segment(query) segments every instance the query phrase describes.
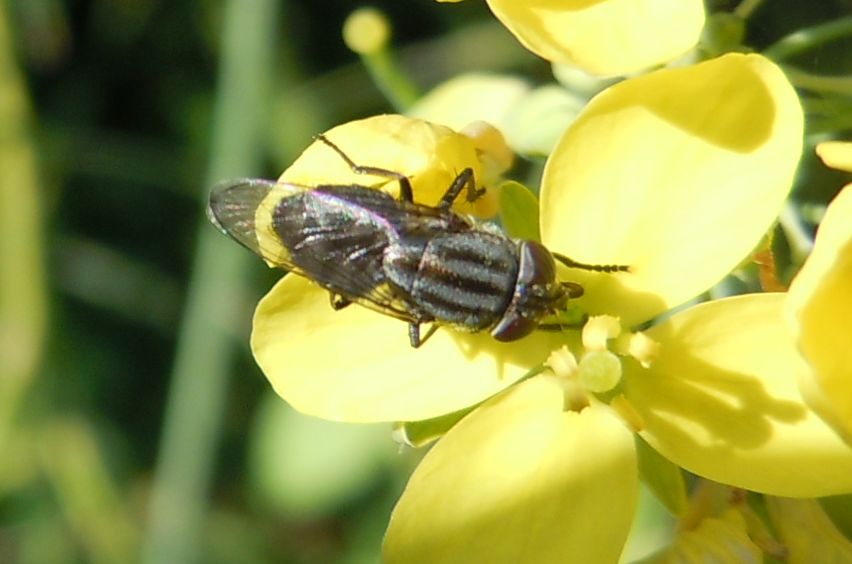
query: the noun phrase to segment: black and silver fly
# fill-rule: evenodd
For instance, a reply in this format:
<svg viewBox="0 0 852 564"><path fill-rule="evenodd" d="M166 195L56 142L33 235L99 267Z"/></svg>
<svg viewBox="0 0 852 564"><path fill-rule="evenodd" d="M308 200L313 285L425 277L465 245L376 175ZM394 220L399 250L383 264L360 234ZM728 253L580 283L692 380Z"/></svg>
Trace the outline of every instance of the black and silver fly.
<svg viewBox="0 0 852 564"><path fill-rule="evenodd" d="M355 164L339 147L323 136L318 137L359 173L388 177L399 182L399 200L380 190L358 185L326 185L307 187L256 179L229 182L213 190L207 216L222 231L270 263L304 276L330 292L332 308L340 309L354 302L408 323L411 346L418 347L442 324L467 332L489 331L497 341L516 341L540 326L544 318L564 308L567 300L583 294L581 285L556 280L556 259L570 267L609 272L629 270L624 266L585 265L551 252L535 241L511 239L496 227L477 222L450 209L463 190L470 201L479 196L471 169L462 170L435 207L414 203L410 180L402 173ZM431 322L432 326L421 338L420 325Z"/></svg>

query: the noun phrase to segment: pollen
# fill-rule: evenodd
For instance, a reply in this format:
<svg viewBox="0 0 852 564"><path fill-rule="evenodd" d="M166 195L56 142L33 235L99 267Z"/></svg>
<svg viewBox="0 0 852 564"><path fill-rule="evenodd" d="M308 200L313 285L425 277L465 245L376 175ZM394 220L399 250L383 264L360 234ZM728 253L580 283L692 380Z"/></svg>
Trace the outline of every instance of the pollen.
<svg viewBox="0 0 852 564"><path fill-rule="evenodd" d="M585 325L582 332L582 339L584 348L588 351L604 351L608 348L607 344L609 340L617 337L621 332L620 318L608 315L592 316Z"/></svg>
<svg viewBox="0 0 852 564"><path fill-rule="evenodd" d="M645 368L649 368L658 355L660 348L660 344L653 340L643 333L638 332L630 335L628 343L628 353L633 357Z"/></svg>
<svg viewBox="0 0 852 564"><path fill-rule="evenodd" d="M545 364L551 369L556 376L562 379L572 379L578 367L576 358L566 345L562 347L551 352Z"/></svg>

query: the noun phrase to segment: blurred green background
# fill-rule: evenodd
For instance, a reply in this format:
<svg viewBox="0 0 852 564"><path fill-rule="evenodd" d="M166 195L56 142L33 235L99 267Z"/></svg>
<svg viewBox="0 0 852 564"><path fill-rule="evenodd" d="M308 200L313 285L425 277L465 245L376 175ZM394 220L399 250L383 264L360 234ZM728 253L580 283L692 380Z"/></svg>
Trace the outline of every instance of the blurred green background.
<svg viewBox="0 0 852 564"><path fill-rule="evenodd" d="M221 236L206 221L203 212L209 187L222 179L246 176L276 177L317 133L346 120L392 110L340 37L342 22L359 2L262 0L0 0L0 562L376 562L387 517L418 455L396 450L387 426L337 425L299 416L273 395L247 349L253 306L279 275ZM482 1L443 6L428 0L383 0L371 2L389 15L401 64L423 90L464 71L520 72L534 80L548 81L550 68L525 51L495 22ZM753 46L766 45L799 27L842 15L850 3L826 0L814 3L776 2L781 8L762 11L750 31Z"/></svg>
<svg viewBox="0 0 852 564"><path fill-rule="evenodd" d="M346 1L297 2L254 0L171 2L160 0L1 0L0 5L0 373L0 562L376 562L389 513L417 456L399 453L387 426L338 425L298 416L273 394L251 358L248 343L253 306L279 275L218 233L202 214L210 186L223 179L248 176L277 177L317 133L346 120L392 110L341 37L342 21L360 4ZM373 2L390 16L401 58L424 88L465 69L501 70L532 63L542 73L548 68L523 52L478 2L445 10L428 0L408 2ZM458 56L458 44L463 38L495 49L471 49Z"/></svg>

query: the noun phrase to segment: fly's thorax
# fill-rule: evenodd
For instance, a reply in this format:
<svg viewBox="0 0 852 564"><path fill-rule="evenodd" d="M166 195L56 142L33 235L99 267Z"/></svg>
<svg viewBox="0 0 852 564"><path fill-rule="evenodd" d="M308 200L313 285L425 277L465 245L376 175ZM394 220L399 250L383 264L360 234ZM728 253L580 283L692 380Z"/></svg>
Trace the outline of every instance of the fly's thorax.
<svg viewBox="0 0 852 564"><path fill-rule="evenodd" d="M533 241L518 241L517 244L519 260L519 267L512 298L502 317L491 332L492 336L499 341L512 341L522 338L534 330L544 317L564 307L569 297L574 297L582 290L575 290L576 285L566 285L557 281L556 265L553 256L543 245Z"/></svg>
<svg viewBox="0 0 852 564"><path fill-rule="evenodd" d="M385 271L388 279L405 291L424 317L467 331L474 332L492 327L501 317L511 301L519 265L517 245L504 235L483 230L474 229L455 233L438 233L424 241L402 240L389 246L385 253Z"/></svg>
<svg viewBox="0 0 852 564"><path fill-rule="evenodd" d="M422 258L429 240L423 237L405 237L386 247L383 256L382 268L388 281L400 295L411 295L415 284L419 276L419 270Z"/></svg>

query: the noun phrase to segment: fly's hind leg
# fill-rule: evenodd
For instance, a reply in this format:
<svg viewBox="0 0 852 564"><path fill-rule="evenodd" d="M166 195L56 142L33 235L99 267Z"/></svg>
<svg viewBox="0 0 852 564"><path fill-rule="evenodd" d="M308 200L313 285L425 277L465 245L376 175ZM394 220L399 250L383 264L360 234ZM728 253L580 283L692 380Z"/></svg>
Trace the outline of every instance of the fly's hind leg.
<svg viewBox="0 0 852 564"><path fill-rule="evenodd" d="M322 142L336 152L347 164L354 173L385 177L395 179L399 184L399 188L400 200L409 202L413 202L413 194L410 179L405 175L399 172L377 167L358 165L339 147L324 135L320 134L315 137L315 139Z"/></svg>
<svg viewBox="0 0 852 564"><path fill-rule="evenodd" d="M409 323L409 337L412 348L418 348L428 340L438 329L438 325L433 322L425 335L421 339L420 330L420 323Z"/></svg>

